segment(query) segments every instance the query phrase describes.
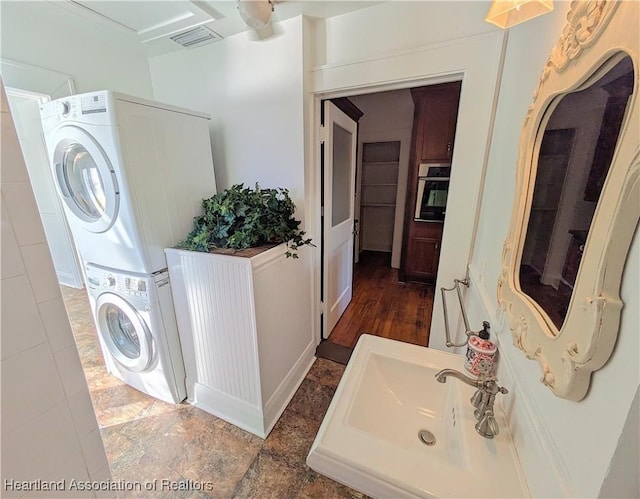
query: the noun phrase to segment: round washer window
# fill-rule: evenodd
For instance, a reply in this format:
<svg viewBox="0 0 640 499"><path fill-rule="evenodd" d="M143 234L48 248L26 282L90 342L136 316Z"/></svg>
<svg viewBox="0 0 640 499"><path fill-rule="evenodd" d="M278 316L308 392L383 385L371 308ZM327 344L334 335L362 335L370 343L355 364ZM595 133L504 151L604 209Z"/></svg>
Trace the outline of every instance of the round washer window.
<svg viewBox="0 0 640 499"><path fill-rule="evenodd" d="M89 152L81 144L73 143L65 149L62 162L65 182L73 200L79 209L90 219L98 220L105 214L106 202L106 196L104 186L99 168Z"/></svg>
<svg viewBox="0 0 640 499"><path fill-rule="evenodd" d="M120 204L120 195L117 178L110 157L91 134L77 126L68 125L60 128L51 136L51 142L56 144L51 159L51 165L58 192L63 201L72 225L77 223L79 228L94 233L102 233L110 229L117 220Z"/></svg>
<svg viewBox="0 0 640 499"><path fill-rule="evenodd" d="M130 303L118 295L111 293L103 293L98 298L96 304L97 326L99 334L112 358L118 362L125 369L132 372L142 372L150 368L154 362L154 347L151 333L144 319Z"/></svg>
<svg viewBox="0 0 640 499"><path fill-rule="evenodd" d="M129 318L121 309L116 306L110 304L105 306L104 310L106 327L115 347L124 355L130 359L136 359L140 357L141 350L140 343L136 329L134 325Z"/></svg>

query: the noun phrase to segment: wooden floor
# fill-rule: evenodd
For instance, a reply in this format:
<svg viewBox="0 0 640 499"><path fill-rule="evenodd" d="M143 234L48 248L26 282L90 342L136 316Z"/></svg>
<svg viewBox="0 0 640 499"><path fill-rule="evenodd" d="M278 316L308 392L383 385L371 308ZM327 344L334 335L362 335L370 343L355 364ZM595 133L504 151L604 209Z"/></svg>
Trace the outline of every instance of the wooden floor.
<svg viewBox="0 0 640 499"><path fill-rule="evenodd" d="M398 283L398 270L390 268L390 253L362 252L360 262L354 266L354 282L353 299L329 337L330 342L349 347L354 347L360 335L365 333L415 344L427 346L433 305L434 290L433 286L411 283Z"/></svg>

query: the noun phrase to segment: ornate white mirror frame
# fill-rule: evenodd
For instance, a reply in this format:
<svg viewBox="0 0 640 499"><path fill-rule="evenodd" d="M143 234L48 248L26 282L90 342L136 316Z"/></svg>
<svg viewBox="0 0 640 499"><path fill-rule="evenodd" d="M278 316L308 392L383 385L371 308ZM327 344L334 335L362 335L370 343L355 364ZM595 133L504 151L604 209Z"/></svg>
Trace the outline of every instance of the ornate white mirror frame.
<svg viewBox="0 0 640 499"><path fill-rule="evenodd" d="M541 381L559 397L576 401L583 399L588 390L592 372L602 367L610 357L616 341L623 304L620 297L621 278L629 248L640 217L640 112L638 83L640 43L640 2L590 1L572 1L566 26L545 67L525 121L520 141L515 198L510 228L503 250L503 268L497 289L500 309L507 314L514 344L523 351L528 358L538 360L542 369ZM518 279L532 202L539 153L543 133L551 113L563 95L586 87L602 75L602 65L623 59L620 55L629 57L633 65L633 91L622 124L613 159L592 220L578 272L564 322L559 330L541 306L522 292Z"/></svg>

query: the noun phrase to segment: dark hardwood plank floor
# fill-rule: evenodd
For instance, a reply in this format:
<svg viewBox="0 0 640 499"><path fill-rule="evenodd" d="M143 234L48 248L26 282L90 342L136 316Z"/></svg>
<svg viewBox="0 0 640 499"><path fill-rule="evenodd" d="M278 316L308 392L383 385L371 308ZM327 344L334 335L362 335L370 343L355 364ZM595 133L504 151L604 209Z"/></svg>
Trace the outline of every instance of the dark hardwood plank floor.
<svg viewBox="0 0 640 499"><path fill-rule="evenodd" d="M434 287L416 283L402 283L398 281L398 270L390 268L390 253L370 252L366 251L361 254L360 262L354 266L354 287L352 300L329 337L330 342L349 347L354 347L360 335L365 333L419 345L427 346L433 305Z"/></svg>

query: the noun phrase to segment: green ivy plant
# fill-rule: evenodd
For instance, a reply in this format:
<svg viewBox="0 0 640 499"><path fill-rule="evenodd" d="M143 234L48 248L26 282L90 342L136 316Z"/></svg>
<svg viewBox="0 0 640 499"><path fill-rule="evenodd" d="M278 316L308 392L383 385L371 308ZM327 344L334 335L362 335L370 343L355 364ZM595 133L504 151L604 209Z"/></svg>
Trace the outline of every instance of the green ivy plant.
<svg viewBox="0 0 640 499"><path fill-rule="evenodd" d="M202 201L204 215L194 218L194 228L184 241L178 244L179 248L203 252L207 252L215 248L245 249L270 244L287 243L286 257L298 258L297 249L304 245L313 245L310 238L304 238L305 232L299 229L300 222L293 217L295 206L291 200L287 189L280 188L272 189L261 189L257 183L255 189L245 188L243 184L236 184L230 188Z"/></svg>

